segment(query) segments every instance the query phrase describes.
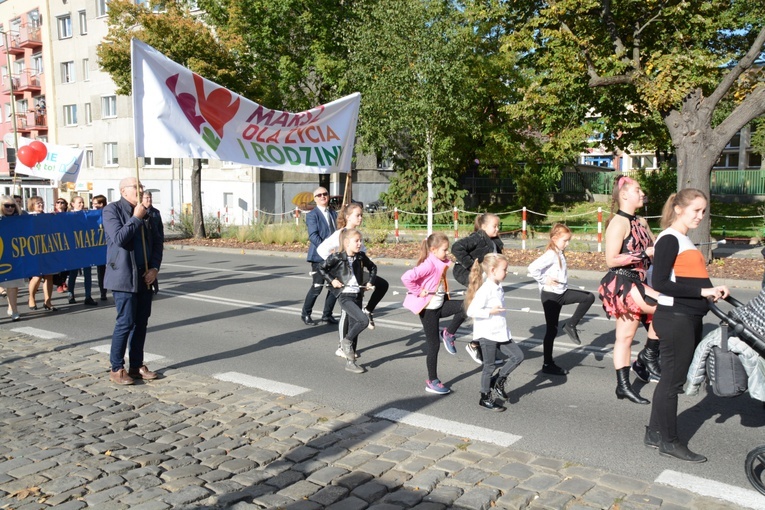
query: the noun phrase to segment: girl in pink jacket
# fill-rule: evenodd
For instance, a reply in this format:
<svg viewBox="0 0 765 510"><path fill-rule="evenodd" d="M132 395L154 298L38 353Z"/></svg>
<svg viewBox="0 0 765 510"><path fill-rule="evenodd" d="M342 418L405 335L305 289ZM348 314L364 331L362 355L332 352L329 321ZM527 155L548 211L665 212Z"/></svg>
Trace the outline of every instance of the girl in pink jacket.
<svg viewBox="0 0 765 510"><path fill-rule="evenodd" d="M441 233L433 233L423 241L419 259L415 267L404 274L401 279L408 292L403 306L418 315L423 325L426 338L426 362L428 373L426 384L426 392L441 394L447 394L451 391L437 377L437 360L441 340L450 354L457 354L454 340L457 330L466 318L462 300L450 300L446 275L451 263L447 256L449 245L448 237ZM450 324L439 333L439 319L452 316Z"/></svg>

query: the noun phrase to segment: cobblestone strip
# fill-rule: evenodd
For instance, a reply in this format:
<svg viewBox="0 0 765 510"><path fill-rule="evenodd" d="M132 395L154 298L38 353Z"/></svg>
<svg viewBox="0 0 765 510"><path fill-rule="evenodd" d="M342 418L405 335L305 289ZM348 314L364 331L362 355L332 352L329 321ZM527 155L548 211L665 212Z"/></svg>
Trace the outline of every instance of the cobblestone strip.
<svg viewBox="0 0 765 510"><path fill-rule="evenodd" d="M689 492L619 477L594 469L413 427L345 412L292 397L281 396L176 370L167 370L162 380L122 388L109 383L105 356L83 347L70 347L58 341L34 339L0 329L0 509L97 508L142 510L231 508L237 510L269 508L304 509L405 509L437 510L446 508L575 509L727 508L719 501L695 496Z"/></svg>

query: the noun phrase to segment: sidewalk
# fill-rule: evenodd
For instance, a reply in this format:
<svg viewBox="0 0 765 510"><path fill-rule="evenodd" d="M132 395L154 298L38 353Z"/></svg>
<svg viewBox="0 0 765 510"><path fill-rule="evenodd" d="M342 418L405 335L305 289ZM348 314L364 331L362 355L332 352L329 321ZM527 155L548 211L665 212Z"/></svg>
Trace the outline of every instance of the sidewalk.
<svg viewBox="0 0 765 510"><path fill-rule="evenodd" d="M335 409L178 370L163 370L164 379L122 388L108 382L108 357L71 340L45 340L2 329L0 342L0 508L39 509L54 507L64 510L92 507L102 509L231 508L237 510L268 508L305 509L403 509L436 510L448 508L611 509L733 509L739 506L664 485L623 477L559 459L537 457L529 453Z"/></svg>

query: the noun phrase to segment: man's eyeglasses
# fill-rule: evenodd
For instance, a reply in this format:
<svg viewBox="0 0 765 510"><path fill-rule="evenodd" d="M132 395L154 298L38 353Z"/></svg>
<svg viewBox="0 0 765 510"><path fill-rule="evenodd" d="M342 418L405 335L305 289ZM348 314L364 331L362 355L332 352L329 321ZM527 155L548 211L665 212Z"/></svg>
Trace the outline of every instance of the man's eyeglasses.
<svg viewBox="0 0 765 510"><path fill-rule="evenodd" d="M315 198L322 197L327 197L328 195L329 194L325 192L323 193L318 193L314 195Z"/></svg>

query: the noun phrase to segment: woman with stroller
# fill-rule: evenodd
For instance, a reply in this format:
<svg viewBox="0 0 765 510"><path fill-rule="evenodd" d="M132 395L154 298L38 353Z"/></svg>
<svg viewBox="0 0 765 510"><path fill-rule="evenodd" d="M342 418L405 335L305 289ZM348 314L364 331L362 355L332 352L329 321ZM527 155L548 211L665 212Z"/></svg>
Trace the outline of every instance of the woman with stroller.
<svg viewBox="0 0 765 510"><path fill-rule="evenodd" d="M688 231L699 226L703 218L708 202L705 194L698 189L686 188L670 196L663 209L661 224L663 230L656 240L652 283L655 289L661 293L653 320L653 326L660 339L660 352L662 363L662 376L655 389L650 420L645 433L644 443L650 447L658 448L661 455L675 458L685 461L699 463L708 460L704 456L693 452L679 439L677 431L677 395L681 393L696 347L702 339L702 320L708 309L707 298L711 297L716 301L729 295L727 286L713 286L709 278L704 257L687 235Z"/></svg>

